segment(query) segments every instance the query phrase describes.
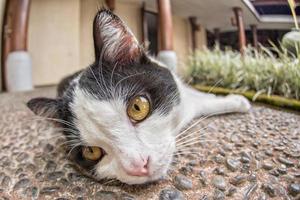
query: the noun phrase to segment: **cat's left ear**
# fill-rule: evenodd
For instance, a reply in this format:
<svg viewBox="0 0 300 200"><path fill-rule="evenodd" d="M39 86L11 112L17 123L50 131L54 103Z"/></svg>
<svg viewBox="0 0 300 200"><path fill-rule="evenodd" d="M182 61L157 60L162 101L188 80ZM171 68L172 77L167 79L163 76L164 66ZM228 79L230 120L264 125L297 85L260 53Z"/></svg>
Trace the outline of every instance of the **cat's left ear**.
<svg viewBox="0 0 300 200"><path fill-rule="evenodd" d="M59 118L59 112L61 105L60 101L59 99L43 98L35 98L33 99L32 99L28 102L27 103L28 108L34 112L35 114L43 117L58 118Z"/></svg>
<svg viewBox="0 0 300 200"><path fill-rule="evenodd" d="M97 14L94 20L93 27L93 32L95 52L96 61L103 59L109 62L114 63L118 62L118 64L127 64L132 62L137 61L141 58L143 54L143 50L140 46L136 38L133 34L120 18L108 10L100 10Z"/></svg>

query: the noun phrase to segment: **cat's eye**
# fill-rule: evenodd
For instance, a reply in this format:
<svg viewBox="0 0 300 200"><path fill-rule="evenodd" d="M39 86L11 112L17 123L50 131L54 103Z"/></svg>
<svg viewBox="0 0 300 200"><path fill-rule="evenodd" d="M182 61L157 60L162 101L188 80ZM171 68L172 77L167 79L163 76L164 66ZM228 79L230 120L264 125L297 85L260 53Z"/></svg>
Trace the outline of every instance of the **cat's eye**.
<svg viewBox="0 0 300 200"><path fill-rule="evenodd" d="M93 146L91 147L83 147L82 150L82 157L86 159L87 160L96 161L100 159L103 155L103 153L102 149L98 147Z"/></svg>
<svg viewBox="0 0 300 200"><path fill-rule="evenodd" d="M129 118L135 122L139 122L143 120L147 117L150 112L150 104L147 98L143 96L138 96L134 98L129 102L129 104L127 109L127 113L129 117Z"/></svg>

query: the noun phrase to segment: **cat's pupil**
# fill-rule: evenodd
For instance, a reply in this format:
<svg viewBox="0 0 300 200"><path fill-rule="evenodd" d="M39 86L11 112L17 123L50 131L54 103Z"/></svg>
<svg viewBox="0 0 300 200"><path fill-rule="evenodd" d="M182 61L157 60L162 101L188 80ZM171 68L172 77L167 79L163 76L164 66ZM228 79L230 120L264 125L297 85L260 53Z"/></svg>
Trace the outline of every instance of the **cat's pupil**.
<svg viewBox="0 0 300 200"><path fill-rule="evenodd" d="M90 153L93 153L93 150L90 146L89 149Z"/></svg>
<svg viewBox="0 0 300 200"><path fill-rule="evenodd" d="M140 109L138 105L134 104L134 106L135 110L140 111Z"/></svg>

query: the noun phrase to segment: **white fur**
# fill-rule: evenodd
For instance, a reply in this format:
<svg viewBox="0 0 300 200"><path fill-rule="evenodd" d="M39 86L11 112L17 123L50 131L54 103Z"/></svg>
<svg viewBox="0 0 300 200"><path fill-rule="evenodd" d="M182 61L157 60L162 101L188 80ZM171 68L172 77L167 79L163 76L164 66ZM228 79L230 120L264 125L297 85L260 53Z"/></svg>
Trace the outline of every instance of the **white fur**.
<svg viewBox="0 0 300 200"><path fill-rule="evenodd" d="M241 96L235 95L230 95L226 97L216 97L215 95L202 93L191 88L186 85L174 74L173 75L179 90L181 100L179 105L174 107L172 111L167 115L162 115L154 111L148 118L134 126L129 119L126 112L126 104L121 97L120 92L114 92L111 94L120 94L108 101L100 101L92 95L76 86L74 90L74 99L71 105L71 109L76 119L75 123L79 131L84 144L88 146L99 146L105 150L107 154L95 167L95 171L98 179L107 178L115 178L123 182L130 184L139 184L155 180L165 175L170 165L173 154L176 149L176 136L183 127L196 117L226 113L231 112L245 112L250 109L250 105L247 99ZM131 37L132 41L129 52L137 49L139 44L129 29L120 22L116 23L111 23L111 16L102 13L99 17L99 25L104 46L103 57L113 59L127 43L123 41L125 37ZM125 172L124 168L130 168L133 161L150 156L149 170L150 172L149 176L140 177L136 176L130 176ZM152 61L163 67L166 67L161 63L151 58ZM76 79L74 84L78 83L78 79ZM100 89L104 88L98 83Z"/></svg>
<svg viewBox="0 0 300 200"><path fill-rule="evenodd" d="M144 121L134 127L126 114L126 104L118 97L109 101L100 101L88 93L76 87L74 93L74 100L71 105L71 109L76 117L75 123L86 146L98 146L104 149L108 154L96 165L95 169L98 179L107 178L115 178L123 182L130 184L138 184L158 179L166 174L176 147L175 137L181 129L195 117L203 115L218 114L230 112L247 112L250 108L250 104L244 97L236 95L230 95L226 97L219 97L209 94L201 93L185 85L175 76L176 81L180 92L181 99L181 103L172 110L169 115L163 116L155 112ZM130 167L130 163L142 156L150 156L150 175L146 177L130 176L124 171L124 167Z"/></svg>
<svg viewBox="0 0 300 200"><path fill-rule="evenodd" d="M179 80L179 78L175 77L178 87L180 91L182 102L181 106L181 110L183 111L182 115L184 115L183 124L184 126L188 123L193 119L197 117L204 116L209 116L235 112L241 112L241 113L249 111L251 107L250 103L245 97L238 95L229 95L225 97L221 96L216 96L213 94L209 94L198 91L186 85Z"/></svg>
<svg viewBox="0 0 300 200"><path fill-rule="evenodd" d="M75 123L85 144L89 146L99 146L105 150L107 154L97 165L95 169L99 179L106 178L116 178L121 181L130 184L137 184L155 180L164 175L169 167L175 147L175 138L173 130L175 130L177 122L176 122L179 111L177 106L168 116L162 116L155 112L144 121L134 127L126 114L126 109L125 102L118 98L108 101L100 101L86 92L76 88L74 94L74 100L70 108L74 113L77 119ZM150 156L150 175L146 177L128 176L122 167L130 167L130 163L141 156Z"/></svg>

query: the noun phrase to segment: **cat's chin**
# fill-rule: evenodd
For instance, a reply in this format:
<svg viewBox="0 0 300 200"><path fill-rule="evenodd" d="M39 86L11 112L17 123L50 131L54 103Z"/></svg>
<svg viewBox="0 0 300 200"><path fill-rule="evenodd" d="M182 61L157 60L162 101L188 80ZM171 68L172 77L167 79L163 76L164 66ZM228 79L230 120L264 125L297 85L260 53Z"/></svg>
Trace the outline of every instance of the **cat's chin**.
<svg viewBox="0 0 300 200"><path fill-rule="evenodd" d="M166 174L166 170L164 170L160 172L162 173L157 173L150 176L141 177L137 176L132 176L126 175L116 178L120 181L129 185L136 185L152 183L160 180L164 178Z"/></svg>
<svg viewBox="0 0 300 200"><path fill-rule="evenodd" d="M163 175L159 175L161 176L151 177L139 177L133 176L121 178L119 178L119 182L120 181L129 185L136 185L152 183L160 180L161 178L162 180Z"/></svg>

